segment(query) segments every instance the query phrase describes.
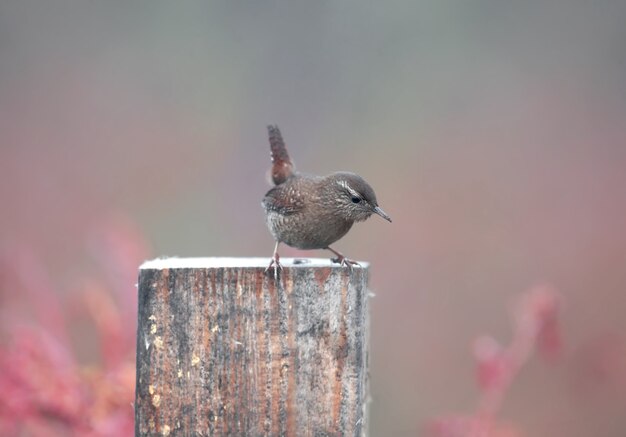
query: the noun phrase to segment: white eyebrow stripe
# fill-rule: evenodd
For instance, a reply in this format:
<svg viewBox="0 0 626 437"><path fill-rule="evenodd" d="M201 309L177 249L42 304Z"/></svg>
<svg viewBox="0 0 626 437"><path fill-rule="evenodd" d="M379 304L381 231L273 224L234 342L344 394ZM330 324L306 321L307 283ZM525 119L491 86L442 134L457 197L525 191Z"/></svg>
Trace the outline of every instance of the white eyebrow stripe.
<svg viewBox="0 0 626 437"><path fill-rule="evenodd" d="M362 196L355 190L351 188L345 180L338 180L337 182L340 186L348 191L351 195L351 196L361 198Z"/></svg>

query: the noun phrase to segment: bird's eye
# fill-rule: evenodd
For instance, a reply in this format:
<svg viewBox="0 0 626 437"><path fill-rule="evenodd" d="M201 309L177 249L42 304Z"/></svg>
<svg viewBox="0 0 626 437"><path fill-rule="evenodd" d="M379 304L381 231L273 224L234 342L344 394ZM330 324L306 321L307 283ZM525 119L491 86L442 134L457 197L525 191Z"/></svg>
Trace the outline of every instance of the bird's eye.
<svg viewBox="0 0 626 437"><path fill-rule="evenodd" d="M357 204L361 202L361 198L357 197L358 196L353 196L351 199L353 203Z"/></svg>

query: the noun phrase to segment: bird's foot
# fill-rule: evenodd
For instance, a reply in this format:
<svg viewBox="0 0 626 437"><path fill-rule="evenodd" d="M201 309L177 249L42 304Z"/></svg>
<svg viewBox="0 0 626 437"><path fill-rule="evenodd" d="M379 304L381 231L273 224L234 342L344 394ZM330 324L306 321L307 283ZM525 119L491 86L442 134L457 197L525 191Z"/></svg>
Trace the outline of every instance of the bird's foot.
<svg viewBox="0 0 626 437"><path fill-rule="evenodd" d="M355 266L362 267L359 263L348 258L339 252L329 247L326 247L326 249L331 251L332 252L336 255L336 258L331 258L331 261L335 263L339 263L341 266L348 267L352 270L353 266Z"/></svg>
<svg viewBox="0 0 626 437"><path fill-rule="evenodd" d="M348 267L352 270L353 266L361 267L361 265L357 262L346 257L342 255L338 255L337 257L331 259L332 263L337 263L344 267Z"/></svg>
<svg viewBox="0 0 626 437"><path fill-rule="evenodd" d="M279 253L274 253L269 265L265 270L266 274L271 271L272 267L273 267L273 275L275 279L278 279L280 271L281 273L283 269L283 267L280 263L280 258L278 254Z"/></svg>

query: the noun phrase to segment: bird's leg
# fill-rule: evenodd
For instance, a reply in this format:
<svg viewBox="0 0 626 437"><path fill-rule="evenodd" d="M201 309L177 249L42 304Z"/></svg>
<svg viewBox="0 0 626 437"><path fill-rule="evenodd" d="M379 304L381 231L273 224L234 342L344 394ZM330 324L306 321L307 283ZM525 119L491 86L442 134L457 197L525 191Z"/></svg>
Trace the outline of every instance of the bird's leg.
<svg viewBox="0 0 626 437"><path fill-rule="evenodd" d="M278 278L279 269L281 272L283 268L279 261L280 257L278 253L278 247L280 243L281 242L277 241L274 250L272 258L270 263L268 267L264 270L266 274L272 267L273 265L274 269L274 278Z"/></svg>
<svg viewBox="0 0 626 437"><path fill-rule="evenodd" d="M342 266L346 266L352 269L353 266L357 266L361 267L359 263L348 258L344 256L344 255L328 246L328 247L324 248L334 253L337 257L331 259L332 262L341 264Z"/></svg>

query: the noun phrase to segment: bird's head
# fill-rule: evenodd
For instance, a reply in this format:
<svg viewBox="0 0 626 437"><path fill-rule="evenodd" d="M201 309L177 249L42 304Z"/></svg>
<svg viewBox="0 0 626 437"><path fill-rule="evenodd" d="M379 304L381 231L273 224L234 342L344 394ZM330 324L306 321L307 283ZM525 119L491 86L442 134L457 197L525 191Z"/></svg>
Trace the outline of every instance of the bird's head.
<svg viewBox="0 0 626 437"><path fill-rule="evenodd" d="M324 183L328 185L330 193L332 197L332 204L336 207L336 211L348 220L355 221L362 221L367 219L373 214L377 214L391 223L391 218L379 207L374 190L363 178L353 173L343 172L339 172L326 177Z"/></svg>

